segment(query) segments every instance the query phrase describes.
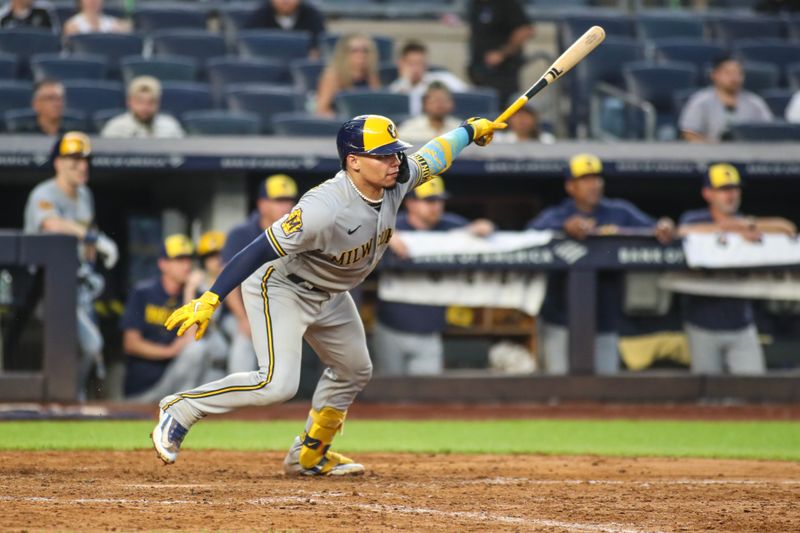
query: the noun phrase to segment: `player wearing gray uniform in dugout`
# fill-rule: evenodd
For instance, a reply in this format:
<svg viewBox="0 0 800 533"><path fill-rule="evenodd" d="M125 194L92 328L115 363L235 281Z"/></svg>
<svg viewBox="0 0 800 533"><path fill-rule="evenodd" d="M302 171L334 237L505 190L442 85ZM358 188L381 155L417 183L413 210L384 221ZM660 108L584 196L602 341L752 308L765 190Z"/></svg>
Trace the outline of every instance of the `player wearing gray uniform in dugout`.
<svg viewBox="0 0 800 533"><path fill-rule="evenodd" d="M224 297L240 283L259 365L259 371L236 373L192 390L169 395L160 402L159 421L151 436L159 457L167 464L174 462L188 429L202 417L250 405L270 405L288 400L297 393L301 364L301 340L305 338L326 366L316 388L304 433L295 439L284 462L285 473L304 475L359 475L365 467L340 454L330 451L332 440L342 426L348 408L371 377L372 369L363 325L348 290L360 284L380 261L394 230L397 213L407 192L447 169L458 154L470 143L488 145L495 130L506 126L483 119L469 119L462 126L432 140L408 158L404 152L410 145L398 139L394 122L380 115L363 115L345 122L336 137L342 168L334 177L305 193L289 214L281 218L239 253L226 266L209 291L173 313L166 323L168 330L179 326L178 335L197 325L195 338L201 338L213 313Z"/></svg>

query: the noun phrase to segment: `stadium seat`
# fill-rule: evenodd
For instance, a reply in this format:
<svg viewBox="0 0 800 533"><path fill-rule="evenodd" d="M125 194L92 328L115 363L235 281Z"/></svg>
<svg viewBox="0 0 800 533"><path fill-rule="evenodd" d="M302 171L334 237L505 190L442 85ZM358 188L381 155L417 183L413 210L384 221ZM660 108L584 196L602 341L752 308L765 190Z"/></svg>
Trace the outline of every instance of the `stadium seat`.
<svg viewBox="0 0 800 533"><path fill-rule="evenodd" d="M742 123L732 125L731 130L733 140L748 142L795 142L800 141L800 124L792 124L784 122L767 122L763 123Z"/></svg>
<svg viewBox="0 0 800 533"><path fill-rule="evenodd" d="M800 90L800 62L788 65L786 69L786 73L789 84L790 87L795 90Z"/></svg>
<svg viewBox="0 0 800 533"><path fill-rule="evenodd" d="M137 6L133 13L133 23L136 31L144 33L151 33L159 30L170 29L183 29L206 30L208 14L201 4L193 4L186 7L176 5L164 7L151 5Z"/></svg>
<svg viewBox="0 0 800 533"><path fill-rule="evenodd" d="M681 111L685 106L688 101L699 89L696 87L692 87L690 88L680 89L673 94L673 107L677 116L680 116Z"/></svg>
<svg viewBox="0 0 800 533"><path fill-rule="evenodd" d="M370 35L375 43L378 53L378 63L392 62L395 60L394 53L394 41L391 37L376 35ZM337 34L326 34L322 40L322 46L326 57L330 57L341 35Z"/></svg>
<svg viewBox="0 0 800 533"><path fill-rule="evenodd" d="M295 89L281 86L273 86L262 84L235 84L227 86L225 93L229 110L239 112L254 112L261 118L261 132L268 134L273 133L272 117L277 113L302 110L303 96L297 93Z"/></svg>
<svg viewBox="0 0 800 533"><path fill-rule="evenodd" d="M227 46L223 37L217 34L201 30L181 29L177 30L159 30L152 35L153 55L157 57L179 55L177 56L191 57L197 61L202 72L205 67L205 63L208 59L227 55Z"/></svg>
<svg viewBox="0 0 800 533"><path fill-rule="evenodd" d="M36 113L32 109L29 108L25 109L15 109L4 112L6 130L10 133L35 133L39 132ZM62 119L61 128L64 130L73 130L88 131L88 125L85 113L80 111L65 109Z"/></svg>
<svg viewBox="0 0 800 533"><path fill-rule="evenodd" d="M470 91L453 93L454 107L453 115L464 120L471 117L489 117L494 118L499 115L498 96L496 91L492 89L475 89Z"/></svg>
<svg viewBox="0 0 800 533"><path fill-rule="evenodd" d="M290 71L295 85L298 89L307 93L316 91L318 85L318 81L321 74L325 67L325 63L320 60L297 59L299 60L293 60L290 64Z"/></svg>
<svg viewBox="0 0 800 533"><path fill-rule="evenodd" d="M222 110L211 110L209 111L193 111L185 113L182 117L184 128L189 135L258 135L262 129L258 114L246 112L234 112Z"/></svg>
<svg viewBox="0 0 800 533"><path fill-rule="evenodd" d="M559 26L560 36L559 40L561 49L564 50L591 27L595 25L599 25L603 27L607 36L633 38L635 37L633 26L630 18L625 14L620 12L618 15L611 14L597 15L593 14L567 15L561 25Z"/></svg>
<svg viewBox="0 0 800 533"><path fill-rule="evenodd" d="M81 111L89 115L98 109L120 108L125 107L125 94L121 83L109 81L94 81L70 80L64 82L67 106L71 109Z"/></svg>
<svg viewBox="0 0 800 533"><path fill-rule="evenodd" d="M14 54L4 53L0 53L0 80L16 79L18 70L18 65L17 56Z"/></svg>
<svg viewBox="0 0 800 533"><path fill-rule="evenodd" d="M777 66L769 64L754 63L747 62L743 63L744 81L744 89L758 93L762 92L766 90L778 87L780 78L780 72Z"/></svg>
<svg viewBox="0 0 800 533"><path fill-rule="evenodd" d="M277 85L292 85L288 67L282 62L263 59L227 57L210 59L207 65L207 74L216 102L221 103L224 98L224 88L228 85L238 83L265 83Z"/></svg>
<svg viewBox="0 0 800 533"><path fill-rule="evenodd" d="M180 81L191 82L197 79L198 66L195 58L178 56L166 56L155 58L147 58L138 55L125 57L120 60L123 82L127 85L134 77L145 75L153 76L161 81Z"/></svg>
<svg viewBox="0 0 800 533"><path fill-rule="evenodd" d="M108 62L108 76L112 78L120 78L119 62L122 57L134 55L141 55L143 51L143 40L141 36L134 34L104 33L89 33L71 36L67 42L67 46L72 53L79 54L93 54L105 56Z"/></svg>
<svg viewBox="0 0 800 533"><path fill-rule="evenodd" d="M58 36L49 31L30 29L3 29L0 33L0 52L16 55L18 62L18 77L30 79L31 73L28 61L30 56L41 53L57 53L62 47Z"/></svg>
<svg viewBox="0 0 800 533"><path fill-rule="evenodd" d="M713 32L715 39L727 43L735 43L741 40L748 39L781 39L782 28L779 19L767 17L758 17L751 15L746 16L726 16L717 18L711 21Z"/></svg>
<svg viewBox="0 0 800 533"><path fill-rule="evenodd" d="M109 109L105 109L94 111L91 115L91 124L95 132L101 132L106 123L111 119L126 112L128 109L120 108L113 108Z"/></svg>
<svg viewBox="0 0 800 533"><path fill-rule="evenodd" d="M183 114L192 111L204 111L211 110L215 108L210 86L206 83L188 82L164 82L162 85L161 110L172 115L177 118L181 118Z"/></svg>
<svg viewBox="0 0 800 533"><path fill-rule="evenodd" d="M785 116L785 111L794 93L791 89L771 89L760 92L760 96L762 97L769 107L776 119L781 119Z"/></svg>
<svg viewBox="0 0 800 533"><path fill-rule="evenodd" d="M341 119L335 119L319 117L303 112L296 112L294 113L280 113L273 116L273 122L274 132L279 135L311 137L324 137L331 138L336 136L342 124Z"/></svg>
<svg viewBox="0 0 800 533"><path fill-rule="evenodd" d="M646 12L635 17L636 30L639 38L648 41L656 41L669 38L686 38L703 39L705 35L705 28L702 19L693 14L687 15L679 15L674 12L653 14Z"/></svg>
<svg viewBox="0 0 800 533"><path fill-rule="evenodd" d="M242 4L238 3L228 4L223 3L218 6L219 17L221 25L221 29L230 45L235 43L236 37L239 31L245 29L257 6L254 4Z"/></svg>
<svg viewBox="0 0 800 533"><path fill-rule="evenodd" d="M396 80L399 76L397 67L395 63L391 62L388 62L379 64L378 71L380 81L382 86L387 86Z"/></svg>
<svg viewBox="0 0 800 533"><path fill-rule="evenodd" d="M340 116L348 118L364 114L380 114L391 118L397 122L403 117L407 116L410 111L409 95L392 93L387 91L357 90L339 92L335 97L335 107Z"/></svg>
<svg viewBox="0 0 800 533"><path fill-rule="evenodd" d="M29 81L13 80L0 80L0 115L10 110L26 108L24 109L30 109L32 100L32 85Z"/></svg>
<svg viewBox="0 0 800 533"><path fill-rule="evenodd" d="M787 16L785 19L786 28L786 32L789 39L795 42L800 42L800 15L796 14L792 16Z"/></svg>
<svg viewBox="0 0 800 533"><path fill-rule="evenodd" d="M763 63L775 65L782 73L789 64L795 63L800 60L800 44L794 44L777 41L751 41L749 42L737 42L734 46L735 53L742 61ZM785 79L781 79L781 84L786 86Z"/></svg>
<svg viewBox="0 0 800 533"><path fill-rule="evenodd" d="M292 60L307 59L311 43L311 35L307 32L290 32L279 30L243 30L238 33L237 42L239 55L244 58L263 58L281 61L288 65Z"/></svg>
<svg viewBox="0 0 800 533"><path fill-rule="evenodd" d="M676 121L680 110L675 108L674 94L678 91L695 87L697 79L697 69L691 64L678 62L655 64L648 62L635 62L624 67L623 74L628 92L640 99L649 102L655 109L657 117L656 127L660 138L671 138L677 135Z"/></svg>
<svg viewBox="0 0 800 533"><path fill-rule="evenodd" d="M58 54L38 54L31 57L30 62L34 80L39 81L45 79L70 80L79 79L93 79L100 80L105 79L108 68L104 57L96 55L75 55L64 57Z"/></svg>
<svg viewBox="0 0 800 533"><path fill-rule="evenodd" d="M725 49L720 45L698 39L686 38L675 38L673 39L662 39L655 45L656 56L659 61L676 61L690 63L696 66L699 72L706 72L711 66L716 59L725 55Z"/></svg>

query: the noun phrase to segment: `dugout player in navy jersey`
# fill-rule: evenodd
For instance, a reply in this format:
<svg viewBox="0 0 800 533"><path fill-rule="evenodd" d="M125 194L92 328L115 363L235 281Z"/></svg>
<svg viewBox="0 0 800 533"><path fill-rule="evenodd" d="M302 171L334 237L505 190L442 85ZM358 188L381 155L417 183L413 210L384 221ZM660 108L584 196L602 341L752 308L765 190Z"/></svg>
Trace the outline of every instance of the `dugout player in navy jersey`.
<svg viewBox="0 0 800 533"><path fill-rule="evenodd" d="M257 207L245 222L233 228L228 234L221 255L223 265L227 263L239 252L259 236L276 221L290 212L298 197L298 188L296 182L287 174L276 174L268 177L259 185ZM257 368L256 355L252 345L250 326L246 315L240 288L236 287L225 301L225 305L236 320L236 331L232 331L226 322L225 327L226 331L232 333L228 367L228 373L253 371Z"/></svg>
<svg viewBox="0 0 800 533"><path fill-rule="evenodd" d="M123 348L126 354L126 372L124 390L126 398L139 402L153 402L177 386L193 387L200 383L209 363L211 354L224 352L226 346L217 344L219 336L210 336L199 342L192 342L191 337L178 337L174 332L163 329L163 322L173 311L184 304L184 287L191 273L194 247L190 239L184 235L176 234L165 238L158 262L160 275L137 285L128 297L120 326L123 331Z"/></svg>
<svg viewBox="0 0 800 533"><path fill-rule="evenodd" d="M766 370L763 352L759 342L753 314L752 302L746 299L688 295L683 297L684 326L691 353L691 371L696 374L720 374L726 371L732 374L749 375L763 374ZM739 212L742 182L738 170L730 164L719 163L710 166L703 180L702 198L708 203L708 208L685 212L680 218L679 234L683 236L693 233L739 233L745 240L758 242L764 233L796 234L796 226L784 218L758 218L745 216Z"/></svg>
<svg viewBox="0 0 800 533"><path fill-rule="evenodd" d="M431 375L440 374L444 367L444 355L441 334L445 326L446 307L412 304L379 300L377 311L378 320L375 330L373 358L377 375ZM487 219L478 219L470 223L466 218L445 211L445 201L448 197L442 177L435 177L413 190L404 202L406 210L398 215L396 225L397 231L446 231L463 228L477 236L486 237L494 231L495 225ZM403 260L409 257L407 247L401 238L395 233L389 243L390 250Z"/></svg>
<svg viewBox="0 0 800 533"><path fill-rule="evenodd" d="M604 184L602 162L595 155L581 154L571 158L565 184L566 192L570 197L557 206L546 209L526 225L526 229L562 231L571 238L581 240L593 235L612 235L627 228L650 228L661 243L672 241L675 230L673 221L665 217L657 221L626 200L603 198ZM568 343L566 285L566 273L553 271L548 274L548 285L538 324L539 351L543 359L545 371L550 374L568 374ZM595 373L605 375L614 374L619 371L617 321L621 306L621 279L619 273L601 272L598 276L597 313L597 336L595 340Z"/></svg>

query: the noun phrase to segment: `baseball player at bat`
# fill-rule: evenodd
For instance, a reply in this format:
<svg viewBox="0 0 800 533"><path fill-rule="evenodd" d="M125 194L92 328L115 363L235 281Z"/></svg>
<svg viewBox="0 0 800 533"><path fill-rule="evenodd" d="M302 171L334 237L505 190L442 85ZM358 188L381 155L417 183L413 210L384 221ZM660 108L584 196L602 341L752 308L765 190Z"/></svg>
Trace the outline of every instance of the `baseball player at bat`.
<svg viewBox="0 0 800 533"><path fill-rule="evenodd" d="M338 132L337 146L342 169L335 176L304 194L291 212L274 223L229 262L208 292L175 311L166 322L167 329L178 328L178 336L192 330L197 340L202 337L217 306L240 283L259 365L258 371L237 373L193 389L167 396L160 402L159 421L151 435L157 454L167 464L175 462L182 442L193 424L208 414L223 413L242 406L276 404L296 395L301 369L301 340L305 338L326 366L314 393L305 431L294 441L284 461L285 473L312 476L362 475L365 467L330 449L335 435L341 430L348 408L373 374L363 326L348 290L360 284L379 262L394 231L397 213L407 192L447 169L466 146L473 142L484 145L490 142L494 131L506 125L481 118L470 119L457 128L433 139L410 157L404 153L411 145L398 139L396 126L390 119L377 115L362 115L345 122Z"/></svg>

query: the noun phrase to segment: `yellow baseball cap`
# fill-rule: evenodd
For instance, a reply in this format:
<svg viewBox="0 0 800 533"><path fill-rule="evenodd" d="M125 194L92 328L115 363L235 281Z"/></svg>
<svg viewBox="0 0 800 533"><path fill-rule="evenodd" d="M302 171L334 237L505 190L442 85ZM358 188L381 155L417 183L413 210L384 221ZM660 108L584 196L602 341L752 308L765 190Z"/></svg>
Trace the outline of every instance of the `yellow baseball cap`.
<svg viewBox="0 0 800 533"><path fill-rule="evenodd" d="M602 162L597 156L583 153L585 154L579 154L571 158L569 164L570 173L569 178L576 179L591 175L601 175L603 170Z"/></svg>
<svg viewBox="0 0 800 533"><path fill-rule="evenodd" d="M197 252L200 257L204 256L219 253L224 246L226 238L226 234L220 231L213 230L203 233L198 241Z"/></svg>
<svg viewBox="0 0 800 533"><path fill-rule="evenodd" d="M190 238L182 234L174 234L167 237L164 241L162 246L161 255L162 258L173 259L193 256L194 252L194 247Z"/></svg>
<svg viewBox="0 0 800 533"><path fill-rule="evenodd" d="M729 187L741 187L741 178L737 169L732 165L725 163L718 163L710 166L707 173L704 177L704 186L715 189L719 189Z"/></svg>
<svg viewBox="0 0 800 533"><path fill-rule="evenodd" d="M259 197L267 199L289 199L293 200L297 198L298 194L298 188L296 182L289 176L285 174L275 174L266 178L259 190Z"/></svg>
<svg viewBox="0 0 800 533"><path fill-rule="evenodd" d="M89 138L85 133L78 131L69 131L59 137L53 147L51 155L53 160L57 157L77 157L88 158L91 154L91 142Z"/></svg>
<svg viewBox="0 0 800 533"><path fill-rule="evenodd" d="M445 200L450 197L446 191L443 179L439 176L434 176L433 178L414 189L412 196L421 200Z"/></svg>

